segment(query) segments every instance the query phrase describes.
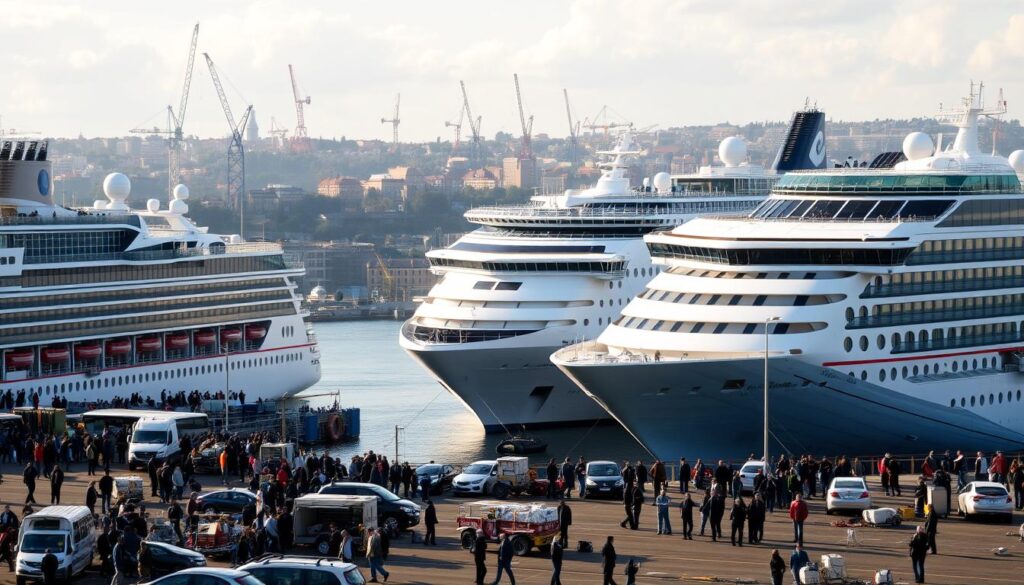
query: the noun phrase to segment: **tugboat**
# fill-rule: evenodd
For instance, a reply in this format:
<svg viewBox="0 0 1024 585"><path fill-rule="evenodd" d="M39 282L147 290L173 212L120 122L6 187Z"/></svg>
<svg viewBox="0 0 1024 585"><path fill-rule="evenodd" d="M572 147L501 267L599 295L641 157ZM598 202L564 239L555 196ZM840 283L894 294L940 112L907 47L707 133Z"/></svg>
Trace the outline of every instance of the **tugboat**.
<svg viewBox="0 0 1024 585"><path fill-rule="evenodd" d="M547 450L547 443L535 437L527 435L515 435L500 442L496 447L496 451L498 455L523 455L541 453Z"/></svg>

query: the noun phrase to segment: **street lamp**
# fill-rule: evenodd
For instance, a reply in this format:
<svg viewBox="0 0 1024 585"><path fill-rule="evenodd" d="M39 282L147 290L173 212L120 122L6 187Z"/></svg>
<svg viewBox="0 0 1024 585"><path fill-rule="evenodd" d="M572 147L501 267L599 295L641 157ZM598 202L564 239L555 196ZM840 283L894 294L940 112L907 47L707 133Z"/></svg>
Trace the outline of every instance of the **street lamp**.
<svg viewBox="0 0 1024 585"><path fill-rule="evenodd" d="M765 469L765 476L769 473L770 468L769 451L769 376L768 363L769 341L769 327L770 323L780 321L780 316L773 316L765 319L764 340L765 340L764 361L764 410L763 433L763 453Z"/></svg>

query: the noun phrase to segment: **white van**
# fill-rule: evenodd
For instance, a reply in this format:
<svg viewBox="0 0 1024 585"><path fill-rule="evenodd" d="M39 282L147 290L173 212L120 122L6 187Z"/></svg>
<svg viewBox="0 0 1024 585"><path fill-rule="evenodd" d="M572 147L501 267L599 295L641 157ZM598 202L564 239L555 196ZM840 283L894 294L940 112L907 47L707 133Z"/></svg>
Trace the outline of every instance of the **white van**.
<svg viewBox="0 0 1024 585"><path fill-rule="evenodd" d="M145 468L153 457L160 463L178 461L183 455L180 450L179 441L183 435L206 432L210 426L207 415L202 413L158 412L150 412L138 420L133 427L129 444L129 469L133 470L137 467Z"/></svg>
<svg viewBox="0 0 1024 585"><path fill-rule="evenodd" d="M41 562L48 550L58 558L58 579L67 582L91 565L97 541L94 518L86 506L49 506L25 518L19 532L16 565L16 577L18 585L22 585L30 580L42 580Z"/></svg>

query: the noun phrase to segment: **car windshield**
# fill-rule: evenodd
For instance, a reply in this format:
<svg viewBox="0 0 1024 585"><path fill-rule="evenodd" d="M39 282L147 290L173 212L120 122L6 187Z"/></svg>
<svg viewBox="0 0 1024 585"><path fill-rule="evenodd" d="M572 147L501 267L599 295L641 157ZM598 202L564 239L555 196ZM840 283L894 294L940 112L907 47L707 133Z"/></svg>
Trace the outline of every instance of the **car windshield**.
<svg viewBox="0 0 1024 585"><path fill-rule="evenodd" d="M756 474L756 472L762 468L762 464L745 464L741 469L741 473L752 473Z"/></svg>
<svg viewBox="0 0 1024 585"><path fill-rule="evenodd" d="M976 488L976 493L980 495L987 496L1006 496L1007 492L1004 488L993 486L980 486Z"/></svg>
<svg viewBox="0 0 1024 585"><path fill-rule="evenodd" d="M346 581L348 585L364 585L366 582L362 575L358 569L351 569L344 574Z"/></svg>
<svg viewBox="0 0 1024 585"><path fill-rule="evenodd" d="M491 470L492 464L474 463L465 468L464 473L470 475L482 475L489 474Z"/></svg>
<svg viewBox="0 0 1024 585"><path fill-rule="evenodd" d="M53 534L27 533L23 538L20 551L28 553L44 553L48 550L54 553L61 553L65 551L66 536L63 534Z"/></svg>
<svg viewBox="0 0 1024 585"><path fill-rule="evenodd" d="M591 464L587 470L587 474L594 477L612 477L620 475L620 471L617 465L613 464Z"/></svg>
<svg viewBox="0 0 1024 585"><path fill-rule="evenodd" d="M154 430L138 430L133 435L132 442L136 443L153 444L163 444L167 437L167 432L162 430L158 431Z"/></svg>
<svg viewBox="0 0 1024 585"><path fill-rule="evenodd" d="M437 475L441 473L441 465L424 465L416 468L416 475Z"/></svg>
<svg viewBox="0 0 1024 585"><path fill-rule="evenodd" d="M379 486L374 486L373 491L379 496L388 501L396 501L401 499L401 498L389 490L386 489Z"/></svg>
<svg viewBox="0 0 1024 585"><path fill-rule="evenodd" d="M834 485L835 488L840 489L864 489L863 483L859 480L837 480Z"/></svg>

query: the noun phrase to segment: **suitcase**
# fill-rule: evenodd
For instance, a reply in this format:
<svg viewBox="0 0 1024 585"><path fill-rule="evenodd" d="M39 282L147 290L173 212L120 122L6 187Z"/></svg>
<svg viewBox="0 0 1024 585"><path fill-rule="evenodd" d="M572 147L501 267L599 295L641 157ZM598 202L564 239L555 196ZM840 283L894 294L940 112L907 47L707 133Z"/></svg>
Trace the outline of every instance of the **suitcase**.
<svg viewBox="0 0 1024 585"><path fill-rule="evenodd" d="M813 564L811 564L801 568L799 572L800 585L820 585L820 577L817 566Z"/></svg>
<svg viewBox="0 0 1024 585"><path fill-rule="evenodd" d="M846 578L845 560L842 555L836 554L825 554L821 556L821 562L822 572L826 582L836 581L840 581Z"/></svg>
<svg viewBox="0 0 1024 585"><path fill-rule="evenodd" d="M908 507L899 507L899 513L901 520L914 520L916 516L914 508Z"/></svg>
<svg viewBox="0 0 1024 585"><path fill-rule="evenodd" d="M869 524L879 525L890 524L898 515L898 511L893 508L879 508L877 509L870 509L862 511L862 517L865 522Z"/></svg>
<svg viewBox="0 0 1024 585"><path fill-rule="evenodd" d="M881 569L876 572L873 581L874 585L893 585L895 581L891 570L887 569Z"/></svg>
<svg viewBox="0 0 1024 585"><path fill-rule="evenodd" d="M926 515L928 506L935 510L935 514L941 516L945 516L949 514L947 503L947 491L945 487L938 486L928 486L927 494Z"/></svg>

